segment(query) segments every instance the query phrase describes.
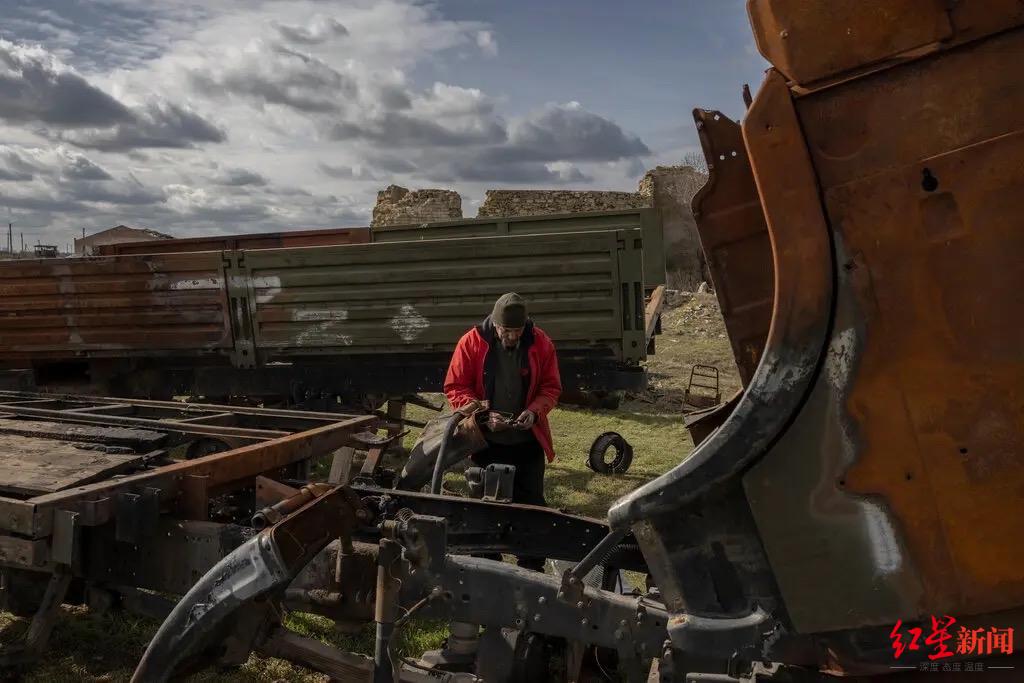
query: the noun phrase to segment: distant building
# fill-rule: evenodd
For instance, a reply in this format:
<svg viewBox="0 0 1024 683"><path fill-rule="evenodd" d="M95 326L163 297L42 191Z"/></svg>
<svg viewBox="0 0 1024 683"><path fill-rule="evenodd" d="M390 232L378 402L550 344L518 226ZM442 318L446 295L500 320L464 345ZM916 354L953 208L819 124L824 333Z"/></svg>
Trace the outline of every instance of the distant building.
<svg viewBox="0 0 1024 683"><path fill-rule="evenodd" d="M94 248L100 245L119 243L151 241L165 239L171 239L173 237L150 229L140 228L133 228L122 224L114 227L74 240L74 253L80 255L91 255L95 252Z"/></svg>
<svg viewBox="0 0 1024 683"><path fill-rule="evenodd" d="M55 245L44 245L38 244L34 246L34 256L37 258L56 258L58 255L58 247Z"/></svg>

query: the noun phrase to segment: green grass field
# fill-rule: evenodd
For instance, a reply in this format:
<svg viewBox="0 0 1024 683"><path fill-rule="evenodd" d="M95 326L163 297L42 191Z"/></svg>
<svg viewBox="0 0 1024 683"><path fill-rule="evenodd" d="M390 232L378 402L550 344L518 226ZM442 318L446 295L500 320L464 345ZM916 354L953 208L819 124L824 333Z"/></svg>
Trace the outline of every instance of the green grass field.
<svg viewBox="0 0 1024 683"><path fill-rule="evenodd" d="M623 403L621 409L614 411L559 407L550 416L558 458L549 467L546 477L546 496L551 507L602 519L612 501L672 468L688 455L693 446L682 424L680 399L693 362L716 364L722 372L722 389L725 396L740 385L712 295L699 295L665 314L657 354L649 363L652 389ZM80 681L127 681L158 623L124 614L96 615L83 608L66 608L51 638L51 649L43 662L25 671L21 681L45 683ZM252 656L243 668L228 672L208 672L191 678L195 681L324 681L328 679L278 660ZM631 469L623 475L599 475L584 465L593 438L606 431L618 431L633 445L635 454ZM372 625L355 635L339 634L329 620L312 615L292 614L287 625L296 632L323 640L346 650L368 654L372 651ZM428 649L439 647L447 635L444 623L412 622L402 633L397 648L402 655L417 655ZM27 628L27 622L0 614L1 641L10 642ZM423 417L430 413L415 411L409 417ZM415 433L406 438L411 446Z"/></svg>

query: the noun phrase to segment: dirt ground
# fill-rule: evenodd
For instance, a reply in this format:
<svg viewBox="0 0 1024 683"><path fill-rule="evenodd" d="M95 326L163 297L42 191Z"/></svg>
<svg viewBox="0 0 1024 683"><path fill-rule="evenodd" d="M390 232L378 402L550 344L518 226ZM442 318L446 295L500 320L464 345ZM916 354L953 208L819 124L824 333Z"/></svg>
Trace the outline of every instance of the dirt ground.
<svg viewBox="0 0 1024 683"><path fill-rule="evenodd" d="M725 400L741 387L739 376L716 297L713 293L674 292L670 289L662 319L662 334L656 337L654 355L647 360L648 386L644 392L626 397L620 409L630 412L680 413L683 409L685 392L693 364L709 365L718 368L721 398Z"/></svg>

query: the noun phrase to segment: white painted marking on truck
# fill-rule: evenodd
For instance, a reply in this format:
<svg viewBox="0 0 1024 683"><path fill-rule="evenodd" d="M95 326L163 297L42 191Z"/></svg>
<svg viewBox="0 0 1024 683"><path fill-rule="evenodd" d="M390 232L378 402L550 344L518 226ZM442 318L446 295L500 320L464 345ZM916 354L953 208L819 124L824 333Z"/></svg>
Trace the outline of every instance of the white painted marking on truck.
<svg viewBox="0 0 1024 683"><path fill-rule="evenodd" d="M293 312L293 321L344 321L348 319L348 311L343 309L329 309L325 310L309 309L300 309Z"/></svg>
<svg viewBox="0 0 1024 683"><path fill-rule="evenodd" d="M281 283L280 281L280 277L276 276L258 276L256 277L251 277L252 288L257 289L280 288Z"/></svg>
<svg viewBox="0 0 1024 683"><path fill-rule="evenodd" d="M255 297L257 304L271 303L281 290L280 276L260 276L251 278L253 290L265 290L261 292L256 292Z"/></svg>
<svg viewBox="0 0 1024 683"><path fill-rule="evenodd" d="M320 321L306 329L297 336L296 341L297 346L332 346L339 345L350 346L354 343L351 335L341 334L337 332L348 318L348 311L344 309L334 309L332 310L298 310L293 313L293 321Z"/></svg>
<svg viewBox="0 0 1024 683"><path fill-rule="evenodd" d="M211 289L220 288L224 281L219 277L210 277L206 278L189 279L176 281L169 284L168 289L177 291L186 290Z"/></svg>
<svg viewBox="0 0 1024 683"><path fill-rule="evenodd" d="M390 320L391 327L405 343L410 343L422 334L430 325L429 320L420 314L415 307L408 303L403 304L398 314Z"/></svg>
<svg viewBox="0 0 1024 683"><path fill-rule="evenodd" d="M338 345L351 346L353 343L353 339L350 335L338 334L334 333L333 328L337 326L338 322L324 322L316 325L298 335L296 342L298 346L334 346Z"/></svg>

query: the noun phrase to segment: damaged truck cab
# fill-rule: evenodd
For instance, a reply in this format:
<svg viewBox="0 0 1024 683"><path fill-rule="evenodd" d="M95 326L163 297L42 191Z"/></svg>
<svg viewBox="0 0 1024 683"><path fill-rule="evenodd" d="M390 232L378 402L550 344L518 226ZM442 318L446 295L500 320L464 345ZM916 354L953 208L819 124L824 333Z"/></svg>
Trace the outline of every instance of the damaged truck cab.
<svg viewBox="0 0 1024 683"><path fill-rule="evenodd" d="M895 662L891 638L894 625L950 618L967 627L1019 628L1024 620L1024 547L1014 540L1024 535L1024 324L1024 194L1024 83L1015 64L1024 52L1024 6L1014 2L799 2L795 0L749 0L748 10L759 50L773 64L739 127L717 112L694 112L712 177L693 205L733 346L747 387L732 411L683 464L617 502L609 513L613 527L633 529L672 616L668 629L673 648L723 660L772 661L847 675L894 673L896 663L912 669L931 649L908 652Z"/></svg>

